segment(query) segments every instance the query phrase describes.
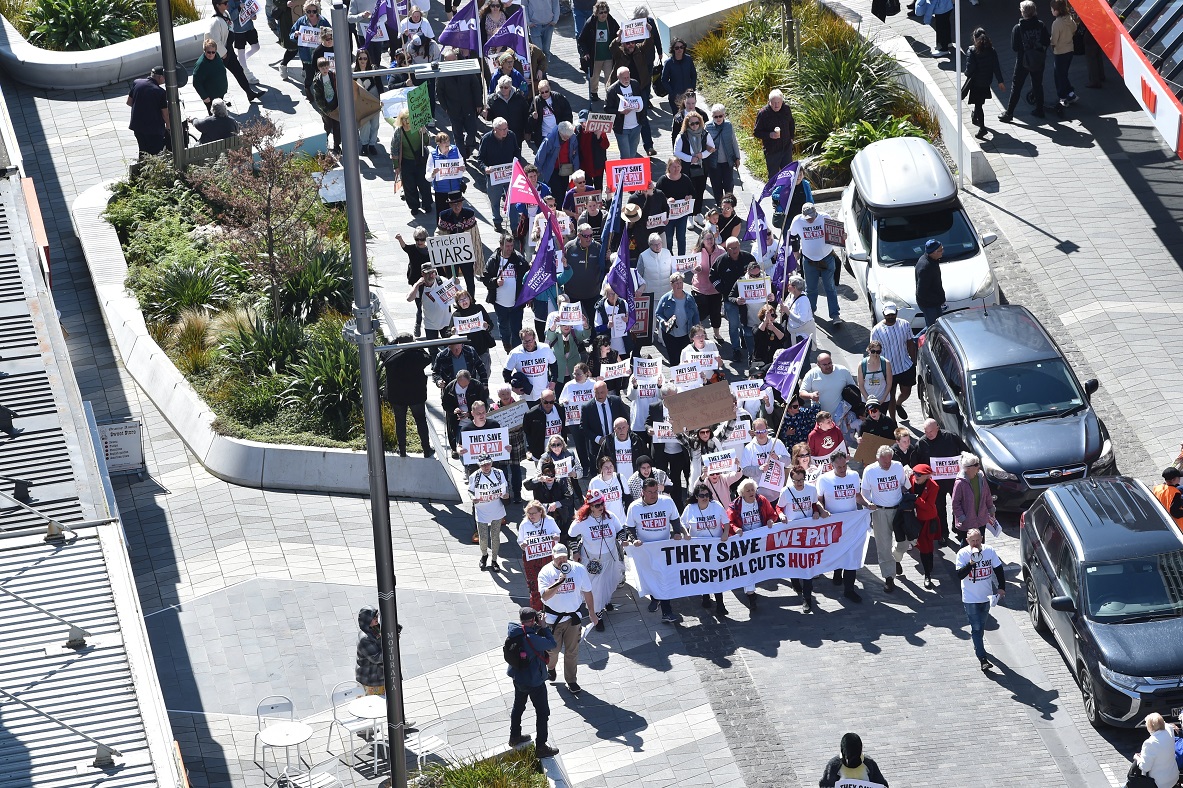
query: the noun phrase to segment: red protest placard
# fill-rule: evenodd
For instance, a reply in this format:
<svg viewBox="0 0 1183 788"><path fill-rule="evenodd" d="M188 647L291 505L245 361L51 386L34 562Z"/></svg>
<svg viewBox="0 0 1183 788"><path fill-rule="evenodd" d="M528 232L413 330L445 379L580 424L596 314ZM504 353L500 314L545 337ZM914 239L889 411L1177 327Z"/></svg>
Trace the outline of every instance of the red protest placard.
<svg viewBox="0 0 1183 788"><path fill-rule="evenodd" d="M650 162L648 158L634 158L630 159L611 160L606 162L607 182L607 188L608 192L614 193L618 179L623 179L625 192L645 190L651 181L651 173Z"/></svg>

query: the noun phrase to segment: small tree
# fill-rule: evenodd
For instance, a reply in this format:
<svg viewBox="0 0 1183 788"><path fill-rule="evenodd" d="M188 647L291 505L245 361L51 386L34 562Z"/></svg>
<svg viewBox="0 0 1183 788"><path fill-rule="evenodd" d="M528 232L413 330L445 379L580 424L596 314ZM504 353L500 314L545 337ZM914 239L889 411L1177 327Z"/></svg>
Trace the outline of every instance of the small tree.
<svg viewBox="0 0 1183 788"><path fill-rule="evenodd" d="M328 172L334 165L332 158L324 155L312 158L276 146L281 128L267 119L260 119L244 127L241 135L249 144L229 152L215 164L190 172L194 184L214 206L215 216L225 231L226 242L251 273L266 282L273 318L281 314L281 289L285 280L324 244L329 226L329 215L322 207L316 175Z"/></svg>

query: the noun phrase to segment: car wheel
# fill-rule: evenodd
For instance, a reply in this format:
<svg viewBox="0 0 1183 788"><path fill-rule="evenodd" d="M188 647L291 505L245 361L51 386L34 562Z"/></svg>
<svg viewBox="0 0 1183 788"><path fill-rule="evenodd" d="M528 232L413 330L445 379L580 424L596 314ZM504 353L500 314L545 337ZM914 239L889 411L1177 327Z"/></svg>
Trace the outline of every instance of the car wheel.
<svg viewBox="0 0 1183 788"><path fill-rule="evenodd" d="M1049 628L1040 608L1037 593L1034 582L1030 578L1030 574L1024 567L1024 574L1027 578L1025 582L1026 588L1027 609L1033 626L1036 631L1041 634L1048 634Z"/></svg>
<svg viewBox="0 0 1183 788"><path fill-rule="evenodd" d="M1101 728L1103 724L1098 710L1096 694L1093 679L1086 665L1080 665L1079 684L1081 689L1083 710L1088 721L1094 728Z"/></svg>

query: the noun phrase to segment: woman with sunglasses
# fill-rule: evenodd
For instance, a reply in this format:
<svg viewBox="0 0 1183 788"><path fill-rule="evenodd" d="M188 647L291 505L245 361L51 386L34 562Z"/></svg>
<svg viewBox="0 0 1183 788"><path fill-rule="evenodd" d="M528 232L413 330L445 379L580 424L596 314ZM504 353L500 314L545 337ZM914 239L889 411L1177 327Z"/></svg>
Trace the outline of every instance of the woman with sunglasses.
<svg viewBox="0 0 1183 788"><path fill-rule="evenodd" d="M624 566L619 556L618 539L624 522L608 509L605 497L600 491L589 490L584 502L575 515L574 521L570 528L571 539L577 540L578 547L576 560L582 563L590 575L594 605L597 611L615 610L611 598L624 577ZM604 631L604 621L602 616L596 626L596 631Z"/></svg>
<svg viewBox="0 0 1183 788"><path fill-rule="evenodd" d="M540 612L543 608L542 601L537 582L538 572L545 566L551 562L553 546L560 541L561 532L554 519L546 514L546 507L539 500L532 500L525 506L525 516L518 526L517 540L523 555L523 567L530 596L530 606Z"/></svg>
<svg viewBox="0 0 1183 788"><path fill-rule="evenodd" d="M697 73L695 64L688 54L686 42L680 38L674 38L671 42L671 52L662 65L661 81L666 87L669 105L672 113L681 107L681 98L689 91L697 89Z"/></svg>
<svg viewBox="0 0 1183 788"><path fill-rule="evenodd" d="M317 73L317 61L314 57L315 50L321 45L320 28L330 29L330 23L320 15L320 4L314 0L307 0L303 7L304 14L293 23L288 38L297 46L304 73L303 85L305 97L310 98L312 82Z"/></svg>
<svg viewBox="0 0 1183 788"><path fill-rule="evenodd" d="M589 480L588 485L589 494L595 492L601 494L604 498L606 508L623 524L627 506L632 501L632 497L624 480L616 471L615 464L610 457L604 456L597 461L598 473Z"/></svg>
<svg viewBox="0 0 1183 788"><path fill-rule="evenodd" d="M728 514L725 508L715 498L707 485L699 482L692 490L690 500L682 511L681 521L692 539L720 541L729 528ZM714 596L714 612L717 617L724 617L727 613L722 593L716 592ZM709 594L701 594L701 606L706 609L712 608L712 601Z"/></svg>
<svg viewBox="0 0 1183 788"><path fill-rule="evenodd" d="M693 184L694 210L695 214L700 214L702 210L702 200L707 180L706 169L715 150L714 144L705 128L705 120L696 112L686 114L681 130L674 143L674 155L683 162L683 168Z"/></svg>
<svg viewBox="0 0 1183 788"><path fill-rule="evenodd" d="M741 155L733 125L726 118L726 110L724 104L718 103L711 106L710 118L705 127L716 149L716 153L709 162L708 175L714 195L717 201L734 190L735 176L741 162Z"/></svg>
<svg viewBox="0 0 1183 788"><path fill-rule="evenodd" d="M381 113L375 113L369 119L359 126L361 153L365 155L377 155L378 132ZM361 88L376 99L380 99L383 88L381 76L371 76L361 77L355 80ZM360 49L357 53L353 66L353 73L369 70L377 65L372 65L369 52L365 49Z"/></svg>
<svg viewBox="0 0 1183 788"><path fill-rule="evenodd" d="M228 86L227 72L223 59L218 56L218 49L216 43L211 39L207 38L204 42L203 56L196 63L192 72L193 86L203 101L207 110L207 115L212 115L212 103L214 99L224 99Z"/></svg>
<svg viewBox="0 0 1183 788"><path fill-rule="evenodd" d="M666 160L666 172L657 180L656 189L666 196L667 203L672 208L674 202L695 197L695 186L691 179L684 174L683 162L676 155ZM690 214L686 214L674 219L668 220L665 228L666 246L672 250L676 237L678 254L683 256L686 252L686 230Z"/></svg>
<svg viewBox="0 0 1183 788"><path fill-rule="evenodd" d="M501 0L486 0L479 10L480 25L483 32L482 40L486 40L499 30L505 22L507 17Z"/></svg>
<svg viewBox="0 0 1183 788"><path fill-rule="evenodd" d="M873 398L882 403L889 403L892 386L892 372L890 360L883 356L882 345L879 341L871 340L866 349L866 355L858 367L858 386L864 403Z"/></svg>

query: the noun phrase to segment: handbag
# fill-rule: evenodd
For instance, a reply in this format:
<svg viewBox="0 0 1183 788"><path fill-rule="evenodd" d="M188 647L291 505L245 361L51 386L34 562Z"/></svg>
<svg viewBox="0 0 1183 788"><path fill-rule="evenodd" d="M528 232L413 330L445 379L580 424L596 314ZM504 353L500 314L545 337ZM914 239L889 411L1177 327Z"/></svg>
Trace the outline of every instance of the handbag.
<svg viewBox="0 0 1183 788"><path fill-rule="evenodd" d="M1140 765L1135 760L1130 767L1127 776L1126 788L1157 788L1157 782L1151 777L1142 772Z"/></svg>
<svg viewBox="0 0 1183 788"><path fill-rule="evenodd" d="M1085 29L1083 24L1077 21L1077 28L1073 35L1073 54L1077 56L1083 56L1085 53Z"/></svg>
<svg viewBox="0 0 1183 788"><path fill-rule="evenodd" d="M654 93L659 97L666 97L668 93L667 89L661 78L663 73L663 65L659 63L652 69L651 76L652 84Z"/></svg>

